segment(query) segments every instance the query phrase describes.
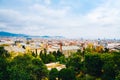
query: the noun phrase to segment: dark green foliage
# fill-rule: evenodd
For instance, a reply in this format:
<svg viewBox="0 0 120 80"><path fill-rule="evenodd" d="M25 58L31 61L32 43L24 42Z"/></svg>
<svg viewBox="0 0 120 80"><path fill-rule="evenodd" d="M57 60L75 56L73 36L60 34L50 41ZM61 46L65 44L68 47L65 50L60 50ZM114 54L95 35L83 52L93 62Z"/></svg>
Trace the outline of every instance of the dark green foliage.
<svg viewBox="0 0 120 80"><path fill-rule="evenodd" d="M41 80L43 78L48 76L47 68L45 66L41 60L36 58L36 59L33 57L29 55L25 55L23 56L18 56L14 58L10 64L9 69L8 68L10 75L10 79L13 80Z"/></svg>
<svg viewBox="0 0 120 80"><path fill-rule="evenodd" d="M53 62L60 61L60 63L66 63L66 60L64 55L58 50L57 52L53 51L55 52L51 53L48 54L40 52L40 55L39 55L42 60L44 63L48 63ZM46 52L46 51L45 50L45 52Z"/></svg>
<svg viewBox="0 0 120 80"><path fill-rule="evenodd" d="M97 80L120 80L120 52L118 52L106 53L109 51L105 50L105 53L99 53L93 54L87 51L82 52L79 50L68 58L64 58L66 57L58 50L56 53L55 51L48 54L45 48L44 51L41 51L39 56L37 55L37 51L36 53L28 54L22 54L17 56L13 58L3 47L0 47L0 80L40 80L44 78L49 78L49 80L57 80L55 79L59 78L59 80ZM63 69L59 71L55 68L50 71L48 76L48 71L46 65L45 67L45 63L50 63L53 62L59 62L63 64L66 64L66 68Z"/></svg>
<svg viewBox="0 0 120 80"><path fill-rule="evenodd" d="M60 53L59 49L56 53L56 55L53 51L53 55L55 55L56 60L63 64L66 64L67 61L65 57L61 51Z"/></svg>
<svg viewBox="0 0 120 80"><path fill-rule="evenodd" d="M0 47L0 80L7 80L9 77L8 71L7 70L8 62L7 58L11 57L10 56L10 54L3 48L5 47Z"/></svg>
<svg viewBox="0 0 120 80"><path fill-rule="evenodd" d="M49 80L56 80L58 77L58 70L55 68L51 69L51 71L49 73Z"/></svg>
<svg viewBox="0 0 120 80"><path fill-rule="evenodd" d="M35 54L37 57L37 49L35 49Z"/></svg>
<svg viewBox="0 0 120 80"><path fill-rule="evenodd" d="M77 50L76 54L80 56L84 57L84 52L81 52L81 50Z"/></svg>
<svg viewBox="0 0 120 80"><path fill-rule="evenodd" d="M115 79L116 71L117 67L115 63L113 54L102 54L104 55L100 55L102 56L102 61L103 59L104 64L102 68L103 74L102 75L102 79L109 80L114 80Z"/></svg>
<svg viewBox="0 0 120 80"><path fill-rule="evenodd" d="M110 52L109 51L109 48L105 48L104 51L106 53Z"/></svg>
<svg viewBox="0 0 120 80"><path fill-rule="evenodd" d="M117 75L120 70L120 52L114 52L113 55L113 59L115 63L116 67L116 74L117 72Z"/></svg>
<svg viewBox="0 0 120 80"><path fill-rule="evenodd" d="M43 53L42 49L39 54L39 57L41 57Z"/></svg>
<svg viewBox="0 0 120 80"><path fill-rule="evenodd" d="M57 55L56 51L53 51L53 55L56 56Z"/></svg>
<svg viewBox="0 0 120 80"><path fill-rule="evenodd" d="M59 71L59 75L58 76L59 80L62 80L60 79L65 80L76 80L75 73L75 71L74 70L70 68L68 68L64 69L66 68L62 69Z"/></svg>
<svg viewBox="0 0 120 80"><path fill-rule="evenodd" d="M96 80L95 77L87 74L85 76L85 80Z"/></svg>
<svg viewBox="0 0 120 80"><path fill-rule="evenodd" d="M32 52L32 56L35 57L37 57L36 53Z"/></svg>
<svg viewBox="0 0 120 80"><path fill-rule="evenodd" d="M30 56L25 56L27 55L23 56L18 56L14 58L10 64L9 69L8 68L10 75L10 79L13 80L18 80L18 79L22 80L26 79L30 79L30 78L29 74L31 74L27 72L27 65L28 67L30 63L31 64L30 61L31 63L31 59Z"/></svg>
<svg viewBox="0 0 120 80"><path fill-rule="evenodd" d="M62 56L58 58L58 61L62 64L66 64L67 60L65 57L66 56Z"/></svg>
<svg viewBox="0 0 120 80"><path fill-rule="evenodd" d="M120 70L119 73L116 77L115 80L120 80Z"/></svg>
<svg viewBox="0 0 120 80"><path fill-rule="evenodd" d="M54 55L52 54L48 54L47 56L48 60L48 63L53 62L57 61L56 60Z"/></svg>
<svg viewBox="0 0 120 80"><path fill-rule="evenodd" d="M7 61L5 58L1 58L0 56L0 80L7 80L7 79L9 76L7 69L8 62Z"/></svg>
<svg viewBox="0 0 120 80"><path fill-rule="evenodd" d="M61 60L59 58L65 55L61 54L63 53L58 50L57 52L55 51L52 53L55 57L57 61Z"/></svg>
<svg viewBox="0 0 120 80"><path fill-rule="evenodd" d="M86 72L91 75L93 76L100 77L101 76L101 72L103 64L103 63L99 55L97 54L86 54L85 57L85 62Z"/></svg>
<svg viewBox="0 0 120 80"><path fill-rule="evenodd" d="M61 53L59 49L56 54L56 58L61 58L59 57L63 56L62 51Z"/></svg>
<svg viewBox="0 0 120 80"><path fill-rule="evenodd" d="M44 53L46 56L47 52L47 51L48 50L44 49Z"/></svg>
<svg viewBox="0 0 120 80"><path fill-rule="evenodd" d="M33 57L37 57L38 56L37 51L37 49L35 49L35 53L33 50L32 55Z"/></svg>
<svg viewBox="0 0 120 80"><path fill-rule="evenodd" d="M1 58L5 58L10 57L10 54L3 48L5 47L0 47L0 56Z"/></svg>
<svg viewBox="0 0 120 80"><path fill-rule="evenodd" d="M83 66L82 67L82 63L81 58L82 60L81 56L77 55L76 55L72 57L71 56L66 65L68 67L69 67L73 68L75 72L79 73L81 70Z"/></svg>
<svg viewBox="0 0 120 80"><path fill-rule="evenodd" d="M41 54L40 57L44 63L47 63L48 59L46 58L46 54Z"/></svg>
<svg viewBox="0 0 120 80"><path fill-rule="evenodd" d="M104 64L103 67L103 72L102 79L107 80L114 80L115 78L115 66L113 62L108 62Z"/></svg>
<svg viewBox="0 0 120 80"><path fill-rule="evenodd" d="M41 54L40 57L44 63L56 62L55 56L52 54Z"/></svg>
<svg viewBox="0 0 120 80"><path fill-rule="evenodd" d="M46 66L44 66L43 62L39 59L33 59L32 62L34 66L33 67L32 71L34 76L35 76L35 80L41 80L43 78L48 77L48 72Z"/></svg>

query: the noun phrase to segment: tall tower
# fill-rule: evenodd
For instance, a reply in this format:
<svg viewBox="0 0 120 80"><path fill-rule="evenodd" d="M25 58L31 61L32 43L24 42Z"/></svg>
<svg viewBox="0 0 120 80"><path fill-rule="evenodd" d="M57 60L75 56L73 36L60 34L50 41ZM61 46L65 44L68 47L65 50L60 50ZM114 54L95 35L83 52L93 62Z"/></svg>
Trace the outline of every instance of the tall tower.
<svg viewBox="0 0 120 80"><path fill-rule="evenodd" d="M60 52L62 52L62 42L59 43L60 48Z"/></svg>

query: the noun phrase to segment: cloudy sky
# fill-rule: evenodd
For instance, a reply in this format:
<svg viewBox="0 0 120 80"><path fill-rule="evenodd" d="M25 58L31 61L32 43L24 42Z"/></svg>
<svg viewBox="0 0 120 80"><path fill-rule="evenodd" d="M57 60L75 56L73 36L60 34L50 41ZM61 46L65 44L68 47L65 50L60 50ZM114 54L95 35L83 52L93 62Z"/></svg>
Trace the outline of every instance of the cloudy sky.
<svg viewBox="0 0 120 80"><path fill-rule="evenodd" d="M0 0L0 31L6 31L15 33L19 33L31 35L36 35L40 36L43 35L60 36L64 36L70 38L115 38L119 38L120 40L120 0Z"/></svg>

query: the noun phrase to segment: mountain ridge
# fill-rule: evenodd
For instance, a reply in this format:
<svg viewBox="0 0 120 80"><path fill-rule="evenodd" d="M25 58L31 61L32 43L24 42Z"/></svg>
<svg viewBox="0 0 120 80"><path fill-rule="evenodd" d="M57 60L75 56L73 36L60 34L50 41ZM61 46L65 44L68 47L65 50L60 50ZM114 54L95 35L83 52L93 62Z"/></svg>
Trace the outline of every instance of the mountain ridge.
<svg viewBox="0 0 120 80"><path fill-rule="evenodd" d="M38 36L33 36L24 34L20 34L8 32L4 31L0 31L0 37L31 37L35 38L33 37L38 38L47 38L45 39L50 38L65 38L62 36L50 36L46 35Z"/></svg>
<svg viewBox="0 0 120 80"><path fill-rule="evenodd" d="M0 37L28 37L28 35L24 34L11 33L11 32L0 31Z"/></svg>

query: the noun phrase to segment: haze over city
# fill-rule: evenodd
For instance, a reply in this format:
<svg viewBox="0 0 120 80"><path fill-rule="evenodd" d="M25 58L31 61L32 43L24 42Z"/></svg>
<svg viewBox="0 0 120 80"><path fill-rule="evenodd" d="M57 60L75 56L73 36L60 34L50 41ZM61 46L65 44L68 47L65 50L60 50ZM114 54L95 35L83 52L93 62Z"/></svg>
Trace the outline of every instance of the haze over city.
<svg viewBox="0 0 120 80"><path fill-rule="evenodd" d="M71 38L113 38L120 39L120 4L119 6L120 0L0 0L0 31L5 31L15 33L20 33L24 34L41 36L41 35L60 36Z"/></svg>

